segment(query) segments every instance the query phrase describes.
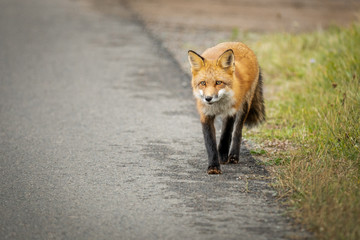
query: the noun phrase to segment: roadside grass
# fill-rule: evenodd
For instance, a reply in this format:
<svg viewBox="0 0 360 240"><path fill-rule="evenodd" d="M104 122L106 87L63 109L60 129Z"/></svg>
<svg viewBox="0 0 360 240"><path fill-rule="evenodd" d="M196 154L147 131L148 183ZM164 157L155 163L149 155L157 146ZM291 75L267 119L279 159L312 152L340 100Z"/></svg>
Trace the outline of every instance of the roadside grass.
<svg viewBox="0 0 360 240"><path fill-rule="evenodd" d="M249 41L250 47L255 50L265 75L264 83L266 103L267 121L261 128L244 132L246 138L255 138L256 142L262 143L259 149L252 150L252 154L261 155L265 165L275 166L277 180L275 184L282 196L286 198L291 214L313 232L318 239L360 239L360 22L347 28L333 27L329 30L303 34L270 34L261 36L255 41ZM233 37L237 37L237 31Z"/></svg>

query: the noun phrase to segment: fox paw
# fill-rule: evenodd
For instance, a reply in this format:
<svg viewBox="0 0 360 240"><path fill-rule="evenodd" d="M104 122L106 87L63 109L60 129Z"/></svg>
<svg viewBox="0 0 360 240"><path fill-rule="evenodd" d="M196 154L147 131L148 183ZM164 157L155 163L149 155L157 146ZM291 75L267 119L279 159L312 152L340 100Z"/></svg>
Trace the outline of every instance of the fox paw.
<svg viewBox="0 0 360 240"><path fill-rule="evenodd" d="M220 160L220 164L223 164L224 165L229 163L229 159L226 155L226 157L221 157Z"/></svg>
<svg viewBox="0 0 360 240"><path fill-rule="evenodd" d="M209 174L222 174L222 172L220 168L220 166L209 166L207 172Z"/></svg>
<svg viewBox="0 0 360 240"><path fill-rule="evenodd" d="M229 155L227 163L232 164L238 164L239 162L239 156L235 155L236 154L232 154L230 155Z"/></svg>
<svg viewBox="0 0 360 240"><path fill-rule="evenodd" d="M227 160L225 161L220 161L220 164L225 165L229 163L229 161Z"/></svg>

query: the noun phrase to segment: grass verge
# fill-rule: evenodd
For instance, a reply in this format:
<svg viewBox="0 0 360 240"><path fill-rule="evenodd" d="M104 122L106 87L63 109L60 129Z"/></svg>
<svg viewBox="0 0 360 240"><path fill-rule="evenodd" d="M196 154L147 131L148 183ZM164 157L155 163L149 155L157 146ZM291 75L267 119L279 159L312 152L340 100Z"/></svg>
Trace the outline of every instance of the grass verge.
<svg viewBox="0 0 360 240"><path fill-rule="evenodd" d="M307 226L319 239L360 239L360 24L355 24L347 28L334 27L326 31L298 35L286 34L274 34L261 36L259 40L249 44L255 51L265 74L265 80L267 116L267 123L258 130L260 134L255 134L257 142L263 142L261 149L252 150L257 154L266 155L268 160L264 163L268 165L278 165L277 170L278 180L276 184L283 196L287 197L292 215ZM247 131L244 136L250 138L255 135Z"/></svg>

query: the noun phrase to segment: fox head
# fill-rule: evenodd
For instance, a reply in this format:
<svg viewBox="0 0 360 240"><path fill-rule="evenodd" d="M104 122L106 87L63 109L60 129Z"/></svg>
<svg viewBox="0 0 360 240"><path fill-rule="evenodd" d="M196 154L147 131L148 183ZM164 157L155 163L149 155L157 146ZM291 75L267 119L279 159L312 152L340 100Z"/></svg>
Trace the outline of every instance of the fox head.
<svg viewBox="0 0 360 240"><path fill-rule="evenodd" d="M188 58L191 66L192 78L192 85L194 96L200 100L205 104L210 105L215 103L226 97L229 97L233 94L231 89L233 81L235 69L235 65L234 52L230 49L224 52L216 59L206 59L201 56L195 52L191 50L188 51Z"/></svg>

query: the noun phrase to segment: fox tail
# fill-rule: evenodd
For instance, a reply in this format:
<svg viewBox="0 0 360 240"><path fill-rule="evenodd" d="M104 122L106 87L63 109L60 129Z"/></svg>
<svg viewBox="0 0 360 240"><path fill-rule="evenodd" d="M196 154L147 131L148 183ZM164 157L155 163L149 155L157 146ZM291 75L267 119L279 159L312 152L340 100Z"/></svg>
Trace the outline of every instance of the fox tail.
<svg viewBox="0 0 360 240"><path fill-rule="evenodd" d="M255 126L265 121L266 117L265 114L265 110L263 94L263 80L261 72L261 68L259 71L259 77L257 85L254 94L250 107L247 117L245 121L245 125L250 128Z"/></svg>

